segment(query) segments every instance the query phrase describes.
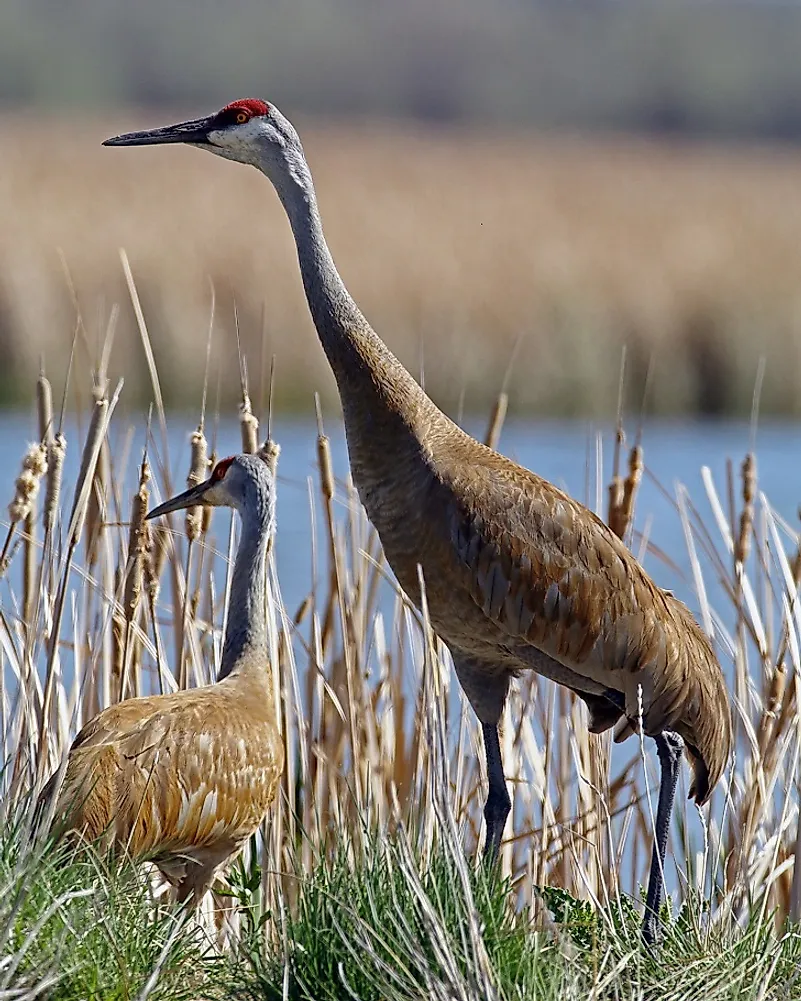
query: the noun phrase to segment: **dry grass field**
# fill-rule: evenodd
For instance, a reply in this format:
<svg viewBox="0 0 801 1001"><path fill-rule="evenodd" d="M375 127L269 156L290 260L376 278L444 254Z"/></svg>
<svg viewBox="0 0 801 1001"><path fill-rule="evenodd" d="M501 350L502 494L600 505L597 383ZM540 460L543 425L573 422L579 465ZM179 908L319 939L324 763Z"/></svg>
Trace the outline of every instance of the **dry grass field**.
<svg viewBox="0 0 801 1001"><path fill-rule="evenodd" d="M424 359L427 388L452 413L464 391L469 407L485 408L499 388L517 337L524 337L511 381L512 403L520 411L597 414L615 410L621 344L629 345L628 404L639 409L649 359L656 363L648 408L657 413L747 411L760 354L766 354L765 412L797 412L801 354L801 154L791 149L687 147L627 139L545 138L480 130L457 132L377 124L301 123L330 243L343 276L370 320L415 373ZM224 393L232 397L237 386L232 303L238 307L243 345L254 373L264 354L277 354L281 405L304 402L315 388L333 398L334 388L305 308L289 227L268 182L258 174L189 149L117 150L100 148L101 139L116 132L171 121L171 112L121 112L100 120L5 117L0 133L0 398L21 397L44 352L51 373L63 370L76 318L58 254L64 252L93 352L115 301L122 306L111 369L127 375L127 392L148 393L117 250L126 247L144 304L165 385L173 402L194 402L200 396L212 281L217 297L215 352Z"/></svg>

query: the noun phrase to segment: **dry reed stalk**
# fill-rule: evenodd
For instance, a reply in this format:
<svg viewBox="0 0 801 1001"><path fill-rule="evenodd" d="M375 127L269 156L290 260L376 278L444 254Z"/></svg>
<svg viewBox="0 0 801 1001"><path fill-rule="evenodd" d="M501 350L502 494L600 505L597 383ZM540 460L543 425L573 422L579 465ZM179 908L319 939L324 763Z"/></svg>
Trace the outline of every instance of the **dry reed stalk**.
<svg viewBox="0 0 801 1001"><path fill-rule="evenodd" d="M122 607L123 615L120 625L124 634L122 646L122 672L117 680L119 687L116 700L121 701L127 697L127 684L133 674L133 695L140 695L140 668L139 659L142 645L135 638L144 579L144 567L149 539L148 524L145 519L149 504L151 473L146 453L141 462L138 489L132 500L127 555L124 578Z"/></svg>
<svg viewBox="0 0 801 1001"><path fill-rule="evenodd" d="M102 445L105 438L110 420L119 398L123 384L121 379L110 402L106 397L95 399L76 484L67 532L67 550L58 590L54 601L52 626L48 639L45 682L39 725L39 739L37 769L37 785L41 781L48 767L47 742L50 726L50 709L55 677L55 663L57 655L59 635L69 579L75 552L85 525L89 496L94 479Z"/></svg>
<svg viewBox="0 0 801 1001"><path fill-rule="evenodd" d="M31 630L36 626L33 620L38 590L36 550L36 533L37 513L36 497L31 500L30 509L25 519L25 529L23 539L23 621L27 630Z"/></svg>
<svg viewBox="0 0 801 1001"><path fill-rule="evenodd" d="M484 443L489 447L493 449L497 449L508 408L508 394L501 390L496 399L490 417L484 439Z"/></svg>
<svg viewBox="0 0 801 1001"><path fill-rule="evenodd" d="M335 611L341 586L336 574L337 562L337 548L334 524L333 500L335 492L335 486L329 440L324 431L319 396L315 393L315 406L317 425L317 437L316 441L318 470L328 543L329 569L331 584L322 620L321 641L324 653L332 639Z"/></svg>
<svg viewBox="0 0 801 1001"><path fill-rule="evenodd" d="M53 413L52 390L51 384L45 375L43 368L38 378L36 388L37 411L40 441L48 448L52 441L54 433L53 426Z"/></svg>

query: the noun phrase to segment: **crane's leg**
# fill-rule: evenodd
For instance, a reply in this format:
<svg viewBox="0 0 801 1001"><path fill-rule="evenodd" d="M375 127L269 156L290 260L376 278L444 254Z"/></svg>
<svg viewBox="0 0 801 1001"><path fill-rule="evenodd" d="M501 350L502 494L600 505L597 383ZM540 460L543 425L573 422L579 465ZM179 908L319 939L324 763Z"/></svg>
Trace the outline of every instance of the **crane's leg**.
<svg viewBox="0 0 801 1001"><path fill-rule="evenodd" d="M486 839L484 849L484 859L490 863L497 858L503 829L511 809L511 802L506 785L502 762L498 727L508 693L511 675L506 668L497 664L476 659L470 653L457 650L452 647L451 651L457 676L461 686L482 725L488 776L489 789L484 811L486 826Z"/></svg>
<svg viewBox="0 0 801 1001"><path fill-rule="evenodd" d="M492 864L497 858L503 830L511 809L511 802L505 780L500 746L498 724L482 724L489 785L488 796L483 810L486 824L486 839L484 849L484 858Z"/></svg>
<svg viewBox="0 0 801 1001"><path fill-rule="evenodd" d="M655 941L664 886L664 867L670 820L674 802L681 757L684 746L682 738L676 732L666 731L654 737L660 764L661 776L654 835L654 839L642 930L643 939L649 946Z"/></svg>

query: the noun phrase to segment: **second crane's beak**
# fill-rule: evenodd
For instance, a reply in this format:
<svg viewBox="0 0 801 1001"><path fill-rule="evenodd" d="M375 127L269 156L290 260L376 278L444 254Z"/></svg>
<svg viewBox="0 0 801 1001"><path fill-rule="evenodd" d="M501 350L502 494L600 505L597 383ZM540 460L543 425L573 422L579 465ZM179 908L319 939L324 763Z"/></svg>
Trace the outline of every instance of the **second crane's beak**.
<svg viewBox="0 0 801 1001"><path fill-rule="evenodd" d="M208 490L214 485L212 480L207 480L171 499L166 501L149 512L146 516L146 521L172 512L185 509L204 504L204 497Z"/></svg>
<svg viewBox="0 0 801 1001"><path fill-rule="evenodd" d="M176 143L208 144L208 132L212 129L212 119L208 117L151 130L123 134L108 139L103 142L103 146L131 146Z"/></svg>

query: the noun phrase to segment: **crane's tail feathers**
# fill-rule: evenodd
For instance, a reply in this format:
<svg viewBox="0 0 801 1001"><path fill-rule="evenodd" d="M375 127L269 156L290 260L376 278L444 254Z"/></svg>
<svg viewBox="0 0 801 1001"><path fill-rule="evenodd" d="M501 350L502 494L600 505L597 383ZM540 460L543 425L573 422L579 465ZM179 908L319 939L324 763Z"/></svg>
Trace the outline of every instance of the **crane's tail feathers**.
<svg viewBox="0 0 801 1001"><path fill-rule="evenodd" d="M692 774L692 778L687 799L695 799L698 806L704 805L707 801L717 780L711 781L709 769L706 762L697 749L685 741L685 750Z"/></svg>

